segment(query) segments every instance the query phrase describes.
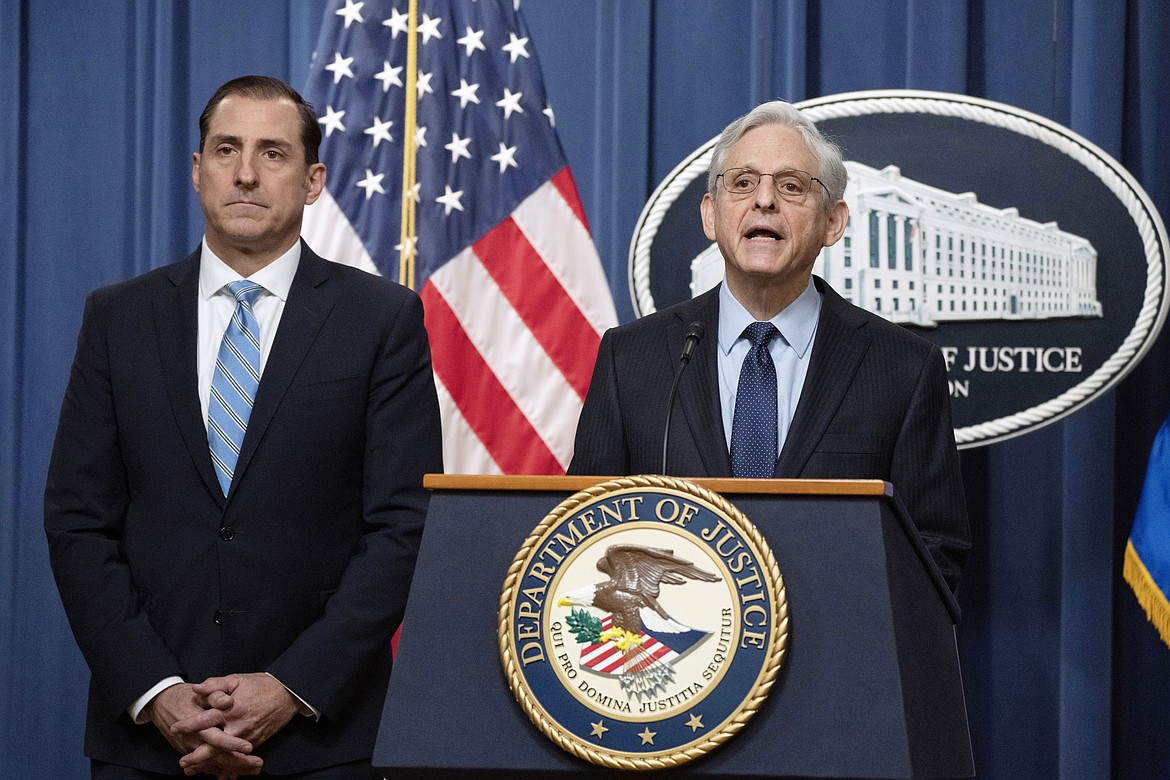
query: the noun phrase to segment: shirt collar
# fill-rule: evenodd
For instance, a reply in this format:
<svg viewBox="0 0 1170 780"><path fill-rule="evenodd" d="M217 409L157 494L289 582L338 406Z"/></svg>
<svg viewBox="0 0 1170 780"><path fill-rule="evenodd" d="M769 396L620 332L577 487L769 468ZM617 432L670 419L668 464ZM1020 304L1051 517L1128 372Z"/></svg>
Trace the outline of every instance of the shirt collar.
<svg viewBox="0 0 1170 780"><path fill-rule="evenodd" d="M297 241L288 251L252 275L249 279L261 285L270 294L274 295L283 301L287 301L292 282L298 268L301 255L301 242ZM202 243L199 283L201 296L205 301L220 292L225 285L243 278L219 258L209 247L205 237Z"/></svg>
<svg viewBox="0 0 1170 780"><path fill-rule="evenodd" d="M822 296L816 289L810 276L807 288L790 304L770 320L778 329L783 339L796 353L799 359L803 359L809 348L818 323L822 300ZM742 335L745 328L756 320L731 293L725 281L720 288L719 301L718 344L724 355L729 354L733 345Z"/></svg>

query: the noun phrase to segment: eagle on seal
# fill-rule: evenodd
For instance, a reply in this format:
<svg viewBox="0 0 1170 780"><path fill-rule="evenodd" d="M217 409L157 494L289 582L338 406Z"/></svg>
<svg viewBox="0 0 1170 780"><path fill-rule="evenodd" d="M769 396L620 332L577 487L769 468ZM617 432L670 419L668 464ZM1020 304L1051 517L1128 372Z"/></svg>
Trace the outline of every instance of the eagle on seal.
<svg viewBox="0 0 1170 780"><path fill-rule="evenodd" d="M691 562L675 556L672 550L627 544L611 545L595 567L608 576L610 580L566 593L558 602L561 606L592 606L612 614L613 628L637 636L646 629L667 633L689 632L694 630L671 617L658 601L662 584L683 585L689 580L715 582L720 579L717 575L700 569Z"/></svg>

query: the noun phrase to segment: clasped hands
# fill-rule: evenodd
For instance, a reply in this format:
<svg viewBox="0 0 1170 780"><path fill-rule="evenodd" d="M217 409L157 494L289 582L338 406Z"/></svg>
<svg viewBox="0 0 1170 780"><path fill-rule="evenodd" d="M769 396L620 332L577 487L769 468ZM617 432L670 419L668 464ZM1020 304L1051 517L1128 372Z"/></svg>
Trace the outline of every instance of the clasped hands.
<svg viewBox="0 0 1170 780"><path fill-rule="evenodd" d="M264 760L252 754L253 750L285 726L298 711L297 703L289 692L278 680L263 672L210 678L199 684L181 683L165 688L146 706L149 718L173 747L181 754L179 765L188 776L204 773L214 775L220 780L236 780L239 776L260 774Z"/></svg>

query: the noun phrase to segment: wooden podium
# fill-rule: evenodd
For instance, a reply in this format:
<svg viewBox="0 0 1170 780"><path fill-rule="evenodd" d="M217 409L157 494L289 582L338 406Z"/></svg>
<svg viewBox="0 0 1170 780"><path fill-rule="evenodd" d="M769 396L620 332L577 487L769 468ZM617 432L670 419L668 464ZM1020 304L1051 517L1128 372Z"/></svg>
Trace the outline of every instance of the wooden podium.
<svg viewBox="0 0 1170 780"><path fill-rule="evenodd" d="M970 778L974 773L954 630L958 606L889 485L881 481L693 479L695 483L730 499L765 536L778 562L786 586L790 618L788 649L776 683L765 704L739 734L711 754L666 773L717 777L850 778ZM428 475L426 485L434 490L374 756L374 765L392 772L407 769L422 775L525 777L615 773L582 761L561 750L537 730L516 703L501 669L497 639L498 604L505 575L518 550L540 520L567 496L607 479L599 477L503 477Z"/></svg>

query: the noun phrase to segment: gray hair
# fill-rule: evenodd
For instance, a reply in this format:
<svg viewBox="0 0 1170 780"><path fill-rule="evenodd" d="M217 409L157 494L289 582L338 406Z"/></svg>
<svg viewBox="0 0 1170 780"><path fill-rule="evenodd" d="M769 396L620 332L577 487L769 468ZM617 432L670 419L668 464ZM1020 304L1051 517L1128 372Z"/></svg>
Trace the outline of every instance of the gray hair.
<svg viewBox="0 0 1170 780"><path fill-rule="evenodd" d="M779 125L791 128L800 133L816 161L819 170L815 173L823 182L827 191L823 199L826 211L843 197L848 177L843 161L843 153L839 146L825 137L808 118L790 103L777 100L761 104L745 115L735 120L726 127L713 149L707 184L708 193L714 195L717 185L716 181L730 148L750 130L762 126Z"/></svg>

